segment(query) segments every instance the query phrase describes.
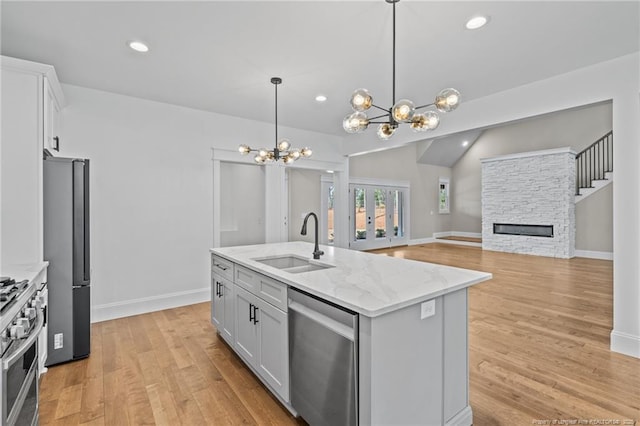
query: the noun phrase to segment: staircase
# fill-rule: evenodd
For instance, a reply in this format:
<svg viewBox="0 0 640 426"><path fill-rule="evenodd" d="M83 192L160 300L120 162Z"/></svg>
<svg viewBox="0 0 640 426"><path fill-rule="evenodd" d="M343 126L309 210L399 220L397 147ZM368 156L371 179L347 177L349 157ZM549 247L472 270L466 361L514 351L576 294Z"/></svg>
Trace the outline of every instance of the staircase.
<svg viewBox="0 0 640 426"><path fill-rule="evenodd" d="M575 202L577 203L585 199L590 195L603 188L613 182L613 138L612 131L610 131L587 148L576 155L576 189Z"/></svg>

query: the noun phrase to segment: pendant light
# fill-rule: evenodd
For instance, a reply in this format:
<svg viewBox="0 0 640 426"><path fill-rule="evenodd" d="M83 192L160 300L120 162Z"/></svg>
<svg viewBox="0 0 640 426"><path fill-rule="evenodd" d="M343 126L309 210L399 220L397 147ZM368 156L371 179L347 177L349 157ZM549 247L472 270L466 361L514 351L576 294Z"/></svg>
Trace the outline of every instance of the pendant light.
<svg viewBox="0 0 640 426"><path fill-rule="evenodd" d="M343 128L348 133L360 133L367 129L370 124L375 123L379 124L377 134L380 139L386 140L392 136L400 123L409 124L412 129L417 132L432 130L438 127L440 119L438 114L434 111L427 111L421 114L415 111L434 106L439 112L448 112L456 109L460 101L460 94L457 90L450 88L442 90L436 97L434 103L417 106L410 100L406 99L396 100L395 62L396 50L396 4L401 0L384 0L393 5L393 51L392 64L393 68L392 79L392 107L384 108L374 104L372 97L366 89L361 88L353 92L350 102L354 112L343 119ZM373 107L385 112L384 114L369 118L364 112Z"/></svg>
<svg viewBox="0 0 640 426"><path fill-rule="evenodd" d="M244 144L240 145L238 149L241 154L245 155L251 152L257 152L254 161L258 164L262 164L281 160L286 164L292 163L300 158L310 157L313 151L307 147L300 149L296 148L292 148L288 140L284 139L278 140L278 136L277 91L278 85L282 83L282 79L278 77L272 77L270 81L275 86L275 147L269 151L265 148L253 149Z"/></svg>

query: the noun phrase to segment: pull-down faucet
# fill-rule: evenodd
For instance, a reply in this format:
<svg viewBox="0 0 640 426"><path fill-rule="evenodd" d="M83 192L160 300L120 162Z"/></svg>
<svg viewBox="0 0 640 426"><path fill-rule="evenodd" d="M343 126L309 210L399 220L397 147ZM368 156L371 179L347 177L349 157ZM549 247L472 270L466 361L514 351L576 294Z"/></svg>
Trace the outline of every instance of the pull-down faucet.
<svg viewBox="0 0 640 426"><path fill-rule="evenodd" d="M311 212L306 215L304 219L303 225L301 231L301 235L307 235L307 222L310 216L313 216L315 220L315 243L313 255L313 259L320 259L320 256L325 253L319 249L318 240L318 219L315 213Z"/></svg>

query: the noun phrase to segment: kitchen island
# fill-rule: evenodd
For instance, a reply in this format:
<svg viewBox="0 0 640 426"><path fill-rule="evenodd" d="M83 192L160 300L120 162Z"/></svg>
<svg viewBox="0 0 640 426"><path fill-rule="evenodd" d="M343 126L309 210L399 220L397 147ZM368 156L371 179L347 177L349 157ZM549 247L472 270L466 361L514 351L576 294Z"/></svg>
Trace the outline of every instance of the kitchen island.
<svg viewBox="0 0 640 426"><path fill-rule="evenodd" d="M312 260L313 245L304 241L212 249L212 319L219 332L288 409L295 413L295 407L291 406L289 382L289 343L287 289L291 287L354 312L358 316L357 339L357 416L359 425L471 425L472 417L468 393L467 288L490 278L492 274L360 252L327 246L320 246L325 253L320 260ZM257 334L255 343L247 342L246 335ZM247 323L259 329L248 329Z"/></svg>

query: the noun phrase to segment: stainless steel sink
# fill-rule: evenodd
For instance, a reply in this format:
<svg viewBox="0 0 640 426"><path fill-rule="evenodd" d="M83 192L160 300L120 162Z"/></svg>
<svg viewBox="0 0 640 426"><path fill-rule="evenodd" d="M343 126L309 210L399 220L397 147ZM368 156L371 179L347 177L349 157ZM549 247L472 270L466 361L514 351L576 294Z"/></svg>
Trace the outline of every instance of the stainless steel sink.
<svg viewBox="0 0 640 426"><path fill-rule="evenodd" d="M264 264L293 274L333 268L335 266L322 263L296 255L282 255L280 256L276 256L261 258L254 258L253 260Z"/></svg>

